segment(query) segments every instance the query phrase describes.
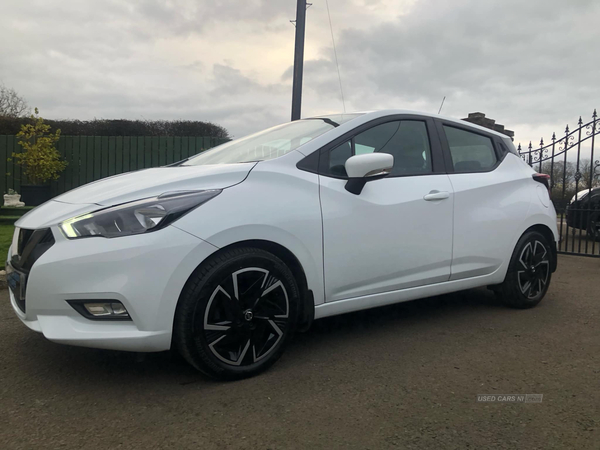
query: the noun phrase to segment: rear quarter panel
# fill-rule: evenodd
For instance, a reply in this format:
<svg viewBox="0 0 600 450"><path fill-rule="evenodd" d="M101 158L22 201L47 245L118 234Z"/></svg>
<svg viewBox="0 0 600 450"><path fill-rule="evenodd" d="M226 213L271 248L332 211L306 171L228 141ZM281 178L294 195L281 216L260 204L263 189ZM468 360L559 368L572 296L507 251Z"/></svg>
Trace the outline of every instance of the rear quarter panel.
<svg viewBox="0 0 600 450"><path fill-rule="evenodd" d="M503 279L516 242L528 227L540 223L548 224L552 231L556 229L555 213L552 227L552 214L548 207L544 207L536 194L537 185L532 179L533 170L516 155L509 153L498 167L491 172L458 174L449 174L455 192L454 217L455 230L454 234L453 259L451 280L484 275L496 274L500 283Z"/></svg>

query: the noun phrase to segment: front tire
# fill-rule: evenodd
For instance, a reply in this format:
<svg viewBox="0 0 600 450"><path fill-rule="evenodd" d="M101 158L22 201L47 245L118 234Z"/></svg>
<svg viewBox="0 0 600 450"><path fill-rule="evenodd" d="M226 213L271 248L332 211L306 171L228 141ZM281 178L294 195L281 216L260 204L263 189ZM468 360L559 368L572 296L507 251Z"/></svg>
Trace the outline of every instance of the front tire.
<svg viewBox="0 0 600 450"><path fill-rule="evenodd" d="M253 376L267 369L279 359L292 336L297 322L300 295L298 285L288 267L276 256L263 250L249 247L227 250L216 255L201 265L191 277L181 295L176 313L174 327L174 339L180 353L194 367L213 378L229 380Z"/></svg>
<svg viewBox="0 0 600 450"><path fill-rule="evenodd" d="M515 308L524 309L536 306L544 297L550 284L552 272L552 253L550 244L543 234L535 231L531 231L524 234L518 242L512 255L505 281L495 289L497 293L505 305Z"/></svg>

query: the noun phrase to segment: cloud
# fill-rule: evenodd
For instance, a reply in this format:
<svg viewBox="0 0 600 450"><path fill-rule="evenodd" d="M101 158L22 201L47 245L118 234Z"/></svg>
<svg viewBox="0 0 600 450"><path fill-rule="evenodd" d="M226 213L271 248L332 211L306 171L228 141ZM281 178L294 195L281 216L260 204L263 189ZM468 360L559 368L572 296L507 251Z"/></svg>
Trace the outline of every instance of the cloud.
<svg viewBox="0 0 600 450"><path fill-rule="evenodd" d="M0 79L51 118L176 118L206 120L221 124L237 137L290 119L294 27L289 22L295 15L295 2L256 0L133 0L126 2L115 0L24 0L3 5L0 27ZM600 94L597 78L600 62L596 56L600 3L593 0L453 0L329 0L347 110L398 108L437 111L443 96L447 97L443 113L464 118L468 112L482 111L517 132L517 141L538 140L575 122L579 115L590 115ZM313 6L308 10L303 109L304 116L341 111L342 104L324 0L312 0Z"/></svg>
<svg viewBox="0 0 600 450"><path fill-rule="evenodd" d="M597 19L600 15L600 3L592 1L574 1L536 0L524 2L515 0L489 1L456 0L452 2L422 0L415 3L409 13L364 29L347 28L341 31L338 41L338 53L347 99L354 109L405 107L437 111L443 97L447 96L444 113L462 117L471 111L483 111L510 127L526 129L574 120L581 114L591 114L600 93L600 87L595 79L600 67L600 59L593 57L598 37ZM313 87L317 96L332 93L332 83L318 83L327 74L334 79L333 69L320 58L307 62L306 79L317 80ZM322 58L328 58L325 46L322 51Z"/></svg>

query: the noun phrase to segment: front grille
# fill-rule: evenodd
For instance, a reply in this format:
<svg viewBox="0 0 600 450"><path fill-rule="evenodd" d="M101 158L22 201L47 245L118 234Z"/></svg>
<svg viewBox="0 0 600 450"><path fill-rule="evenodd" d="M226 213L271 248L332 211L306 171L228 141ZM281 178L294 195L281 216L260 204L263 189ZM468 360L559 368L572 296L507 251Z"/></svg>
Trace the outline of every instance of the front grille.
<svg viewBox="0 0 600 450"><path fill-rule="evenodd" d="M9 262L10 267L7 266L7 283L13 294L16 302L20 309L24 312L26 311L26 303L25 299L27 280L31 269L34 264L55 242L52 231L48 228L33 230L16 228L15 232L20 234L16 237L16 247Z"/></svg>
<svg viewBox="0 0 600 450"><path fill-rule="evenodd" d="M19 234L17 240L17 245L16 254L20 255L24 253L23 252L25 246L29 241L32 235L35 230L32 230L19 228L18 230L17 230Z"/></svg>
<svg viewBox="0 0 600 450"><path fill-rule="evenodd" d="M49 228L33 230L18 228L19 235L17 241L17 252L12 254L11 263L14 268L26 273L28 273L33 265L55 242L52 232Z"/></svg>
<svg viewBox="0 0 600 450"><path fill-rule="evenodd" d="M26 275L14 270L9 262L6 268L7 272L6 278L7 280L7 284L13 295L16 303L20 310L24 313L26 312L25 298L24 294L26 286Z"/></svg>

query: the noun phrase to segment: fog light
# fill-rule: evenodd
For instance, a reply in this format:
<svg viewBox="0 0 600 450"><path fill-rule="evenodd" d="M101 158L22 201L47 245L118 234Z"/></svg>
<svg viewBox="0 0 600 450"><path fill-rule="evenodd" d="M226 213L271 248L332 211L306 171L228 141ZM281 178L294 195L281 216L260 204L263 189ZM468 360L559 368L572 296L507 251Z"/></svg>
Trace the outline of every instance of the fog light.
<svg viewBox="0 0 600 450"><path fill-rule="evenodd" d="M108 303L85 303L84 306L88 312L92 315L97 317L111 315L112 313L112 309Z"/></svg>
<svg viewBox="0 0 600 450"><path fill-rule="evenodd" d="M129 317L128 313L125 307L120 302L113 301L109 302L105 302L83 303L84 306L88 313L95 317Z"/></svg>
<svg viewBox="0 0 600 450"><path fill-rule="evenodd" d="M89 319L96 320L131 320L127 310L121 302L115 300L99 301L72 300L67 302L83 316Z"/></svg>
<svg viewBox="0 0 600 450"><path fill-rule="evenodd" d="M128 315L126 308L120 303L111 303L111 305L112 311L114 315Z"/></svg>

